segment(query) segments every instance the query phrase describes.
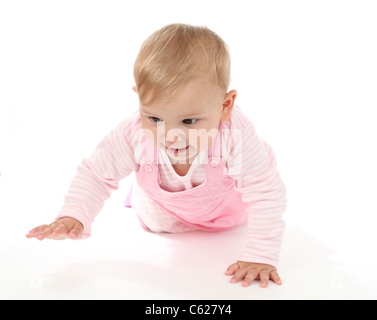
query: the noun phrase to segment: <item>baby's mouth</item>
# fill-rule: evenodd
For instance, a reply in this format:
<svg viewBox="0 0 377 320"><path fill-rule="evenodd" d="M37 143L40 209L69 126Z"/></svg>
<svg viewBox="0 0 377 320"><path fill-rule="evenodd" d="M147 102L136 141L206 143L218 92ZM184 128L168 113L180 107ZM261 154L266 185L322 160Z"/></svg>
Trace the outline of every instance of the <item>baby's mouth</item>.
<svg viewBox="0 0 377 320"><path fill-rule="evenodd" d="M190 147L188 146L181 148L169 147L165 147L167 151L171 152L175 154L177 154L185 151Z"/></svg>

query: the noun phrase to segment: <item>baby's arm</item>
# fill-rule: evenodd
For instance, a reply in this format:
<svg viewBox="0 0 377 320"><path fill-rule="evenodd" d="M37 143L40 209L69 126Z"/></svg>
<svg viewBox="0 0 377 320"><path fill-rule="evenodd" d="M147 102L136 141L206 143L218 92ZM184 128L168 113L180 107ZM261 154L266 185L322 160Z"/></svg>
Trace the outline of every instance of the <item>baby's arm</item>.
<svg viewBox="0 0 377 320"><path fill-rule="evenodd" d="M233 152L228 161L229 174L236 180L237 186L242 194L242 200L248 203L248 232L244 249L237 262L228 267L226 275L233 275L231 282L236 282L245 278L243 285L248 286L254 279L260 279L262 288L266 286L269 279L273 280L277 284L281 284L280 276L276 272L285 224L282 217L286 207L286 191L285 186L280 177L276 167L276 157L271 147L264 141L257 136L254 126L250 124L243 132L241 153L233 148Z"/></svg>
<svg viewBox="0 0 377 320"><path fill-rule="evenodd" d="M41 225L31 230L26 238L36 238L41 240L45 238L52 239L72 239L85 238L90 235L90 225L103 207L106 199L110 197L112 190L118 189L119 181L127 176L135 169L136 165L133 155L133 150L127 139L137 130L130 119L124 120L105 137L98 145L95 151L89 159L84 159L78 167L76 175L65 198L65 202L54 222L48 225Z"/></svg>

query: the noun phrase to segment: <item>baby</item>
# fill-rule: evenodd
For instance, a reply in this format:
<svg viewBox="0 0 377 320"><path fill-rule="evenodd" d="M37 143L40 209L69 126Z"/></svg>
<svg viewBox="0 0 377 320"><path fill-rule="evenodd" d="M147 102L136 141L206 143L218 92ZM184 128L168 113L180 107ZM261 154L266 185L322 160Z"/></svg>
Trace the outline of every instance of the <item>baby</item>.
<svg viewBox="0 0 377 320"><path fill-rule="evenodd" d="M134 208L144 229L154 232L184 232L194 230L219 231L237 227L246 223L248 228L245 246L237 261L228 267L225 274L231 276L231 283L241 282L245 287L258 278L261 287L267 287L269 280L282 284L276 269L285 225L281 217L286 207L286 190L277 170L275 154L269 145L257 136L254 126L235 103L237 94L235 90L228 91L230 80L230 58L227 46L219 36L207 28L181 24L169 24L148 37L142 45L134 65L135 90L139 99L139 109L120 122L99 144L90 158L83 160L66 196L64 205L53 223L36 227L27 233L26 238L49 239L83 239L90 236L90 225L103 207L112 190L118 190L120 180L135 172L136 182L131 187L125 206Z"/></svg>

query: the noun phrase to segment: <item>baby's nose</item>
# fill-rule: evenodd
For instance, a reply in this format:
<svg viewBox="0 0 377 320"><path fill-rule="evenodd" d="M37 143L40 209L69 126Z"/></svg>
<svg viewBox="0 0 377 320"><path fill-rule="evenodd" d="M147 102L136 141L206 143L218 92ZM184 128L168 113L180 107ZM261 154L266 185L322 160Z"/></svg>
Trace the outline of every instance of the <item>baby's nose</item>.
<svg viewBox="0 0 377 320"><path fill-rule="evenodd" d="M182 143L187 140L186 139L185 134L182 132L177 132L175 133L171 131L169 131L167 135L165 137L166 144L170 144L168 145L175 143Z"/></svg>

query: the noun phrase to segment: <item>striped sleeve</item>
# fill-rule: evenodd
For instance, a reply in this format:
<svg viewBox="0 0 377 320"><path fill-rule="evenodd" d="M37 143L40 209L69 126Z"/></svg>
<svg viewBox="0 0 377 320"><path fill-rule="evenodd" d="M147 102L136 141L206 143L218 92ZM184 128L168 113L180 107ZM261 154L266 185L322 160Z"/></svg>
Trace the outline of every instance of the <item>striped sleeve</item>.
<svg viewBox="0 0 377 320"><path fill-rule="evenodd" d="M71 217L80 221L84 225L84 230L82 238L86 238L90 236L90 225L103 207L105 200L111 196L111 191L118 189L120 180L128 176L132 171L136 171L138 165L134 158L133 145L129 143L128 138L132 136L132 122L128 119L123 121L108 134L103 139L98 145L92 155L88 158L84 158L82 162L77 168L77 172L65 197L65 202L56 219L64 217Z"/></svg>
<svg viewBox="0 0 377 320"><path fill-rule="evenodd" d="M245 246L238 260L247 262L262 263L272 265L276 267L279 261L279 256L285 224L282 218L283 213L286 207L286 188L278 173L275 154L269 144L257 136L254 125L249 121L242 131L242 144L234 143L227 162L229 175L236 180L236 184L237 190L241 192L243 201L249 204L248 209L248 221L247 225L248 229Z"/></svg>

